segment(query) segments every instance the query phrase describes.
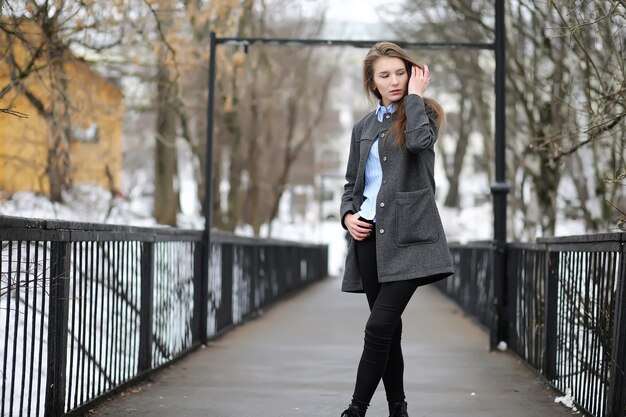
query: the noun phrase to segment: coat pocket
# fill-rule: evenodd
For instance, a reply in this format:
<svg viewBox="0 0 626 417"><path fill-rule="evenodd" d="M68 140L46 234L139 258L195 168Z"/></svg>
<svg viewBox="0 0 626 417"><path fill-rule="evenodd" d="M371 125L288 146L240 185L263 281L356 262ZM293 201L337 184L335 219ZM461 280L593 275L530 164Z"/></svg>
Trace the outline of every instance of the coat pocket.
<svg viewBox="0 0 626 417"><path fill-rule="evenodd" d="M438 219L436 215L434 199L429 189L423 189L418 191L406 192L398 192L396 200L396 219L397 241L397 246L406 246L427 243L431 243L436 241L440 238Z"/></svg>

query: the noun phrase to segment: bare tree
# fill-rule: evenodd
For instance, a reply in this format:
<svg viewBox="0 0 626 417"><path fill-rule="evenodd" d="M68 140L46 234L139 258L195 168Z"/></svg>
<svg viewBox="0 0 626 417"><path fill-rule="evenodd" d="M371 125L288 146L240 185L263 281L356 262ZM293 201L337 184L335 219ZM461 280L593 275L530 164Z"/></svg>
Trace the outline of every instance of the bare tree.
<svg viewBox="0 0 626 417"><path fill-rule="evenodd" d="M61 201L63 192L71 184L70 132L73 108L68 95L68 84L67 63L77 59L70 49L74 45L80 45L83 49L102 50L121 42L122 33L111 26L115 15L125 13L124 5L119 5L106 13L107 8L91 3L67 0L51 2L30 0L26 2L6 0L0 4L0 50L8 75L5 85L0 86L0 100L7 98L10 93L24 97L48 125L46 175L52 201ZM24 110L10 106L0 106L0 112L19 117L28 117ZM97 33L107 32L100 38Z"/></svg>
<svg viewBox="0 0 626 417"><path fill-rule="evenodd" d="M573 176L580 201L580 206L587 228L594 230L615 224L626 208L621 180L616 180L626 172L624 146L626 139L626 84L625 43L624 30L626 25L624 1L600 1L577 3L571 1L560 7L552 5L555 24L547 30L550 37L564 39L576 55L578 70L576 74L580 81L573 85L572 94L582 97L573 102L570 111L574 116L571 126L560 135L549 139L546 145L555 147L552 157L555 161L567 161L570 156L574 156L570 163L581 162L581 154L591 160L592 172L584 172L582 163L577 164L579 174ZM599 211L592 209L596 202L601 202Z"/></svg>
<svg viewBox="0 0 626 417"><path fill-rule="evenodd" d="M157 75L157 116L155 156L155 167L154 216L158 223L176 226L177 222L177 216L180 206L178 188L174 185L178 180L178 171L176 145L177 133L177 114L175 110L176 102L176 85L171 79L171 74L165 62L165 57L162 51L159 57Z"/></svg>
<svg viewBox="0 0 626 417"><path fill-rule="evenodd" d="M214 123L213 200L213 227L231 231L245 223L251 224L257 235L261 226L277 214L279 202L289 179L290 168L312 139L312 133L323 114L328 115L328 110L319 104L328 95L330 71L321 69L323 61L315 51L295 50L290 47L266 47L262 45L254 45L249 48L222 46L217 51L216 101ZM321 27L321 21L306 21L295 16L282 23L276 21L276 15L265 2L248 0L239 5L236 11L227 7L229 3L214 12L222 18L208 21L198 18L198 13L188 13L187 22L192 28L193 42L197 43L186 56L199 60L181 82L180 115L182 135L192 146L200 162L199 167L204 168L206 95L200 87L206 83L206 58L205 51L210 27L221 36L292 36L315 37ZM204 179L199 171L199 195L202 201ZM292 9L298 2L286 0L274 7L287 5ZM197 2L188 2L189 11L198 10Z"/></svg>
<svg viewBox="0 0 626 417"><path fill-rule="evenodd" d="M220 69L216 84L219 90L225 92L216 103L216 138L214 148L215 161L206 161L206 136L207 66L209 59L207 47L211 31L217 32L218 36L228 36L241 35L249 23L249 15L254 5L254 0L247 0L240 4L229 1L204 2L200 0L172 1L159 3L158 8L152 3L147 3L153 10L161 47L157 87L158 109L159 107L156 178L161 190L155 190L155 213L161 212L167 215L160 221L174 225L179 201L178 192L173 187L177 181L176 152L176 138L182 138L190 148L195 158L194 166L197 182L197 194L200 202L204 203L205 168L207 163L215 165L212 189L218 190L221 182L223 150L237 148L239 123L237 113L226 114L233 105L233 95L227 92L237 88L239 81L233 72L232 54L225 54L221 47L216 58ZM219 215L221 193L216 192L213 196L214 225L224 229L223 216ZM227 146L218 138L223 134L234 135L234 141L226 141Z"/></svg>
<svg viewBox="0 0 626 417"><path fill-rule="evenodd" d="M156 109L157 113L155 135L156 133L154 167L154 205L153 210L154 216L158 223L174 226L177 224L177 214L180 208L179 201L180 197L176 184L178 180L178 173L176 143L177 137L177 113L175 109L178 103L176 75L178 71L176 56L176 51L168 39L170 29L174 23L174 17L171 13L175 3L170 0L161 0L154 3L145 3L155 17L155 24L160 40L156 55L157 68L156 75Z"/></svg>
<svg viewBox="0 0 626 417"><path fill-rule="evenodd" d="M336 71L332 63L332 54L316 48L271 47L257 46L246 62L245 76L248 80L245 96L252 99L242 113L246 115L248 122L246 126L247 134L244 176L245 180L243 207L238 209L243 219L252 225L254 232L258 235L262 223L269 223L268 235L272 233L272 222L278 215L280 202L289 184L294 163L303 162L304 150L310 156L316 143L321 142L336 127L331 123L325 123L337 117L329 109L328 102ZM280 25L276 22L270 25L274 31L270 36L279 37L318 37L324 23L323 19L305 22L300 18Z"/></svg>
<svg viewBox="0 0 626 417"><path fill-rule="evenodd" d="M430 91L444 92L454 97L458 103L458 113L445 109L449 120L442 132L447 133L454 143L453 151L449 154L446 137L440 138L438 144L449 185L444 204L449 207L460 207L459 185L469 146L469 135L476 129L483 133L483 157L479 162L479 168L486 173L487 182L493 178L492 157L493 153L491 120L493 112L490 69L485 66L485 52L472 50L444 52L417 51L417 61L428 64L435 78ZM484 28L464 19L455 20L453 16L458 15L455 3L440 5L424 0L406 1L399 11L397 29L397 36L401 38L419 39L427 41L462 40L481 42L487 41L490 35ZM493 13L489 8L473 8L481 19L489 19ZM415 25L415 16L419 16L421 24Z"/></svg>
<svg viewBox="0 0 626 417"><path fill-rule="evenodd" d="M305 146L310 143L319 133L317 129L326 111L330 87L333 80L333 72L324 74L322 79L310 76L310 69L316 60L310 51L304 58L297 62L303 67L297 72L298 76L295 88L291 89L287 102L287 113L284 119L286 126L286 133L283 137L282 154L282 166L276 179L275 190L268 220L270 224L269 235L271 235L271 222L277 217L279 204L285 190L291 168ZM315 80L315 88L311 88L311 80ZM303 100L303 97L311 97L311 100Z"/></svg>
<svg viewBox="0 0 626 417"><path fill-rule="evenodd" d="M507 176L512 186L510 197L512 214L521 211L524 228L509 227L513 235L533 237L538 234L554 234L556 226L558 193L563 175L577 173L572 180L578 181L579 201L575 202L588 220L585 225L593 230L608 227L610 221L604 200L613 201L617 193L616 182L606 181L624 170L624 18L623 2L609 1L546 3L516 0L507 7L509 29L507 33ZM453 40L469 39L477 41L494 38L492 2L468 2L449 0L438 7L419 0L406 1L407 10L428 15L429 28L439 28L438 37ZM583 175L579 170L565 169L576 152L591 162ZM490 123L480 123L479 128L488 139L486 128ZM474 98L477 93L469 88L461 93ZM593 210L599 201L604 207L600 210ZM456 72L462 73L462 67L457 67Z"/></svg>

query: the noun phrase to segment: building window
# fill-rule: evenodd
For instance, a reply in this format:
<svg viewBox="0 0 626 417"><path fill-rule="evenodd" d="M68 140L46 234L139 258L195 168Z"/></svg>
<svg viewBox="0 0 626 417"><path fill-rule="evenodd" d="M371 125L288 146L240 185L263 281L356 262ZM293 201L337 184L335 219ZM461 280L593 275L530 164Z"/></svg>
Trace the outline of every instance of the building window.
<svg viewBox="0 0 626 417"><path fill-rule="evenodd" d="M72 134L72 138L74 141L90 143L97 143L99 140L99 131L98 127L94 122L86 127L73 127L71 131Z"/></svg>

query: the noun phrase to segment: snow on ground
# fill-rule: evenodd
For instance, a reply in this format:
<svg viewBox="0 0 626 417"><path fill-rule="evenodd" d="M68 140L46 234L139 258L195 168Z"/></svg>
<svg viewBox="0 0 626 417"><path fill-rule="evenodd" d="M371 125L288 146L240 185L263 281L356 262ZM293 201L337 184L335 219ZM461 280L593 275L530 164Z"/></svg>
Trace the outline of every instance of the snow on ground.
<svg viewBox="0 0 626 417"><path fill-rule="evenodd" d="M573 411L577 411L577 409L574 403L574 399L572 396L571 390L569 387L566 391L566 395L564 396L559 396L554 399L554 402L558 403L562 403L565 406L572 409Z"/></svg>
<svg viewBox="0 0 626 417"><path fill-rule="evenodd" d="M48 198L27 192L14 193L10 199L0 202L0 214L10 216L53 219L82 222L117 224L150 227L159 226L151 214L151 200L143 197L138 197L131 201L120 198L112 198L107 191L97 186L77 186L64 195L65 203L52 203ZM324 244L329 244L329 274L337 275L342 271L346 252L346 233L337 220L316 222L302 220L294 222L274 221L272 225L272 238ZM441 208L441 215L449 241L463 241L486 239L490 239L492 227L490 204L477 207L471 207L461 210ZM179 214L178 221L180 228L201 230L204 226L204 218L196 214ZM252 236L251 226L244 226L235 230L236 235ZM268 225L261 226L260 236L265 238L268 234Z"/></svg>
<svg viewBox="0 0 626 417"><path fill-rule="evenodd" d="M64 203L53 203L46 197L29 192L16 192L8 200L0 200L0 215L32 218L38 218L85 222L129 225L138 226L157 226L156 222L152 216L147 203L141 198L129 201L118 197L111 199L110 193L98 186L83 185L74 187L64 194Z"/></svg>
<svg viewBox="0 0 626 417"><path fill-rule="evenodd" d="M0 215L34 218L42 218L84 222L116 224L149 227L158 226L151 212L152 199L141 193L131 193L132 198L126 199L118 197L112 198L109 192L98 186L83 185L74 187L64 194L65 203L51 203L48 198L27 192L16 193L6 200L0 200ZM463 242L493 239L493 218L491 200L484 195L489 191L483 186L471 186L481 181L469 181L470 187L463 188L461 209L444 207L443 202L445 183L438 191L438 207L447 237L450 242ZM334 276L342 272L346 251L346 235L338 220L318 222L301 217L296 221L285 221L277 220L272 223L272 238L305 242L329 244L329 273ZM204 218L195 211L192 204L184 204L186 210L178 216L179 227L185 229L204 229ZM559 218L557 222L556 236L584 234L585 230L581 222ZM237 235L251 236L252 232L250 226L243 226L234 231ZM260 237L268 237L268 227L265 223L261 229ZM187 199L196 196L188 195Z"/></svg>
<svg viewBox="0 0 626 417"><path fill-rule="evenodd" d="M30 218L52 219L81 222L116 224L146 227L154 227L158 225L151 213L151 199L140 197L130 201L117 197L112 199L110 193L98 186L76 186L64 195L65 203L53 203L46 197L27 192L14 193L8 200L0 200L0 215ZM346 243L344 230L337 221L329 221L316 224L310 222L292 223L276 221L272 224L272 238L306 242L329 244L329 273L336 276L343 267ZM179 214L178 223L180 228L201 230L204 226L204 218L197 214ZM235 232L240 235L252 236L251 227L240 227ZM261 228L261 236L267 236L267 224Z"/></svg>
<svg viewBox="0 0 626 417"><path fill-rule="evenodd" d="M493 221L492 208L490 204L483 204L483 205L461 209L450 208L439 205L440 216L442 220L448 241L455 242L465 243L469 241L488 240L492 238L493 234Z"/></svg>

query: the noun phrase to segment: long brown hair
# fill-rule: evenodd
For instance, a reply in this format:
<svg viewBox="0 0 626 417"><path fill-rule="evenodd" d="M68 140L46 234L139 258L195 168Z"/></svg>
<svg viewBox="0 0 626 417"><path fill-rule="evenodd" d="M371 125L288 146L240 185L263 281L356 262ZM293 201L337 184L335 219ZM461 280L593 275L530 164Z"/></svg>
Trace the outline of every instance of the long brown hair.
<svg viewBox="0 0 626 417"><path fill-rule="evenodd" d="M401 59L405 63L406 71L410 76L413 65L423 69L422 65L416 63L404 50L394 43L388 42L379 42L372 47L367 54L364 60L363 69L363 85L367 95L371 100L375 96L378 100L382 99L381 93L377 90L374 81L374 64L380 57L392 57ZM403 100L397 101L397 117L389 131L396 139L396 144L400 146L404 146L404 131L406 127L407 121L406 111ZM425 97L426 110L427 114L434 113L437 128L441 127L444 117L444 112L442 107L434 99ZM408 88L406 94L408 93Z"/></svg>

